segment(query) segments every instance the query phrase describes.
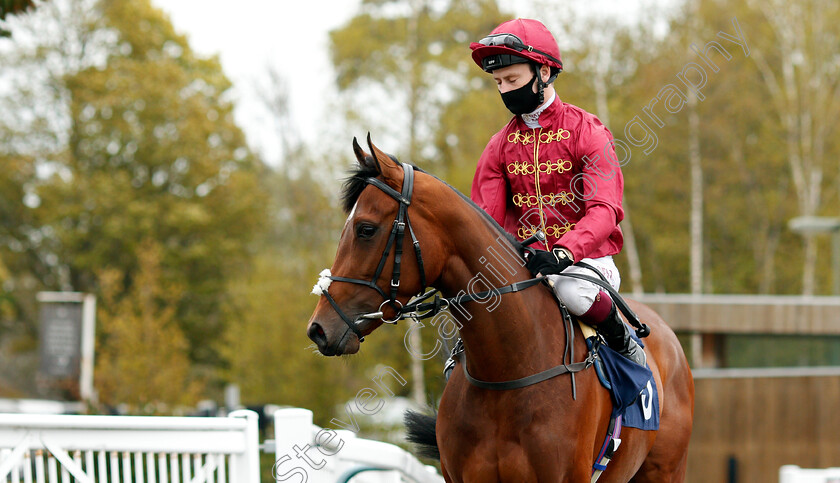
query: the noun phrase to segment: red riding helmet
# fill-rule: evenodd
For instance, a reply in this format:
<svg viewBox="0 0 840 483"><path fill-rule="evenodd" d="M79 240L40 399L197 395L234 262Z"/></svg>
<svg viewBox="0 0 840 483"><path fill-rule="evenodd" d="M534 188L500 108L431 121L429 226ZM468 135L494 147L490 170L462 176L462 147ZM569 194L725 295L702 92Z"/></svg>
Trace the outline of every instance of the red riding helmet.
<svg viewBox="0 0 840 483"><path fill-rule="evenodd" d="M490 35L477 42L471 43L472 57L478 66L487 72L516 63L532 62L547 65L552 68L552 78L562 71L562 64L558 45L555 39L548 29L538 20L520 18L502 23L492 31Z"/></svg>

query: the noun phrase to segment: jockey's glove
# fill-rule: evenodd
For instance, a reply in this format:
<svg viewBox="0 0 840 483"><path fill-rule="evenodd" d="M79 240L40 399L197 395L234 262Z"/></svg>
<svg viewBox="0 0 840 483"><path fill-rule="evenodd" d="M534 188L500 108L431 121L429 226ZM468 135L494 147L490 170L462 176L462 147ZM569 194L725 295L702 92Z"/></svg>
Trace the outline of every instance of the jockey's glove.
<svg viewBox="0 0 840 483"><path fill-rule="evenodd" d="M527 259L526 266L533 275L541 274L544 275L559 274L575 262L569 250L561 247L556 247L550 252L543 250L537 250Z"/></svg>

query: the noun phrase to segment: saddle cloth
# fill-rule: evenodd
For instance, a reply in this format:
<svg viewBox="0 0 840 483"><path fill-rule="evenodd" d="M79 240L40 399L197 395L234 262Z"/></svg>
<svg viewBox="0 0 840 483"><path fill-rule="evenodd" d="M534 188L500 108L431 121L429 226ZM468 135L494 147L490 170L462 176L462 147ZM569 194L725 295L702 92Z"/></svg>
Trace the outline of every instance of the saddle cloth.
<svg viewBox="0 0 840 483"><path fill-rule="evenodd" d="M645 430L659 430L659 407L657 387L649 366L642 367L619 354L600 341L592 328L581 323L589 349L594 350L596 343L598 356L595 366L600 382L611 392L613 403L613 410L612 417L622 416L622 423L624 427L630 427ZM633 333L632 336L640 346L645 346Z"/></svg>

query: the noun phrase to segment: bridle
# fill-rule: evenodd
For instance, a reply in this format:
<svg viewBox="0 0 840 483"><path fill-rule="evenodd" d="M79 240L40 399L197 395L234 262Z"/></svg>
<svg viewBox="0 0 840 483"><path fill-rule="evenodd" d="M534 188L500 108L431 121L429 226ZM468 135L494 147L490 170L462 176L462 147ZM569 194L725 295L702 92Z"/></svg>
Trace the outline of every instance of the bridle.
<svg viewBox="0 0 840 483"><path fill-rule="evenodd" d="M410 222L407 210L411 203L415 177L414 166L402 162L404 177L400 193L378 178L368 177L365 182L376 187L398 202L399 206L389 237L374 275L370 281L359 279L329 275L322 275L331 281L354 283L375 289L384 299L377 311L359 315L354 321L342 310L328 291L328 285L321 293L348 327L342 339L350 330L356 335L360 343L364 341L360 326L368 320L381 319L384 324L395 324L402 319L431 317L446 309L452 304L461 304L471 301L484 299L490 295L498 295L517 292L536 285L546 280L544 276L529 279L478 293L462 293L455 297L441 298L437 289L426 292L427 282L420 245ZM400 281L404 237L406 228L408 228L418 265L421 288L411 303L404 305L397 299ZM581 274L563 273L561 275L588 281L601 287L609 293L616 305L636 329L638 337L646 337L650 330L627 305L617 291L605 281ZM392 247L394 248L394 262L388 294L378 286L377 282L384 269ZM541 231L519 245L525 250L532 250L526 247L536 241L545 239ZM396 313L393 319L385 319L382 310L388 303Z"/></svg>
<svg viewBox="0 0 840 483"><path fill-rule="evenodd" d="M370 281L352 278L328 275L327 278L333 281L354 283L375 289L385 300L381 304L376 312L359 315L355 321L350 319L341 309L326 288L322 293L345 323L356 335L361 343L364 339L358 326L366 320L379 319L388 324L395 324L404 317L403 304L396 298L400 286L401 262L403 251L403 243L406 227L411 238L418 264L421 287L419 294L423 294L426 290L426 278L420 246L409 219L407 210L410 205L413 192L415 172L412 165L402 163L404 177L401 192L396 191L378 178L370 177L366 178L365 182L378 188L398 202L399 206L388 240L374 275ZM377 284L393 245L394 251L394 264L390 282L388 295ZM388 303L397 313L394 319L384 319L382 309Z"/></svg>

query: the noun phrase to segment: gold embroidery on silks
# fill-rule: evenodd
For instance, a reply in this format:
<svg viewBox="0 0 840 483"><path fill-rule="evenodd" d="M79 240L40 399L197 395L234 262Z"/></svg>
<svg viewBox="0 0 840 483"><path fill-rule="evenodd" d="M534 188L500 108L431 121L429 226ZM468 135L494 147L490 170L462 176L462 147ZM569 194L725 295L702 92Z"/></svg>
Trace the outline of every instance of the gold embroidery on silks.
<svg viewBox="0 0 840 483"><path fill-rule="evenodd" d="M539 136L539 142L543 144L547 144L554 141L567 140L570 136L570 131L561 128L556 131L550 131L541 132Z"/></svg>
<svg viewBox="0 0 840 483"><path fill-rule="evenodd" d="M565 140L570 137L570 131L561 128L556 131L551 130L545 131L541 131L539 135L539 143L546 144L557 141ZM526 145L533 143L536 139L535 131L523 132L518 130L508 134L507 141L514 144L519 143Z"/></svg>
<svg viewBox="0 0 840 483"><path fill-rule="evenodd" d="M570 193L563 191L558 194L553 194L554 198L550 201L552 206L556 205L558 201L564 205L566 205L574 201L575 197L574 193Z"/></svg>
<svg viewBox="0 0 840 483"><path fill-rule="evenodd" d="M543 163L539 163L539 170L541 174L549 174L554 172L562 174L572 169L572 162L568 160L559 159L555 161L548 161ZM535 174L535 168L533 164L524 162L515 161L507 165L507 170L509 174L518 175L530 176Z"/></svg>
<svg viewBox="0 0 840 483"><path fill-rule="evenodd" d="M562 226L558 224L546 225L544 233L549 238L559 238L566 233L574 228L576 224L565 222ZM539 227L531 226L533 227L523 227L525 226L519 228L517 234L521 239L525 239L533 235Z"/></svg>
<svg viewBox="0 0 840 483"><path fill-rule="evenodd" d="M536 169L534 177L537 199L540 200L542 195L541 192L539 165L539 148L540 144L539 140L544 129L540 128L539 133L536 137L536 141L534 145L533 164ZM543 209L542 203L539 203L538 209L540 218L540 224L543 229L543 233L547 233L546 226L546 218ZM548 244L548 237L544 241L547 250L551 250Z"/></svg>
<svg viewBox="0 0 840 483"><path fill-rule="evenodd" d="M515 144L521 142L524 146L533 143L536 138L535 132L533 131L523 133L522 131L517 131L509 133L507 141Z"/></svg>
<svg viewBox="0 0 840 483"><path fill-rule="evenodd" d="M540 173L545 174L549 174L553 172L564 173L572 169L572 162L568 160L559 159L555 161L549 161L545 163L540 163L539 165Z"/></svg>
<svg viewBox="0 0 840 483"><path fill-rule="evenodd" d="M545 243L546 249L550 249L548 238L558 238L575 227L573 223L546 225L546 216L543 205L555 206L558 201L564 205L574 201L574 195L566 192L541 194L540 174L564 173L572 169L572 161L560 159L553 161L539 162L539 144L548 144L552 142L570 139L570 131L562 128L555 130L538 130L524 131L519 130L509 133L507 141L514 144L519 143L525 145L534 144L533 151L533 163L527 163L515 161L507 165L508 174L517 175L533 176L536 194L520 193L514 194L512 201L518 207L526 206L528 207L537 206L539 215L540 227L529 227L521 226L517 232L520 238L524 239L533 235L537 229L541 228L546 237Z"/></svg>
<svg viewBox="0 0 840 483"><path fill-rule="evenodd" d="M542 194L538 199L537 195L525 193L516 193L512 196L512 200L515 206L520 207L525 206L530 207L539 205L539 200L544 205L554 206L559 203L565 205L574 201L574 194L563 191L559 193L554 193Z"/></svg>

